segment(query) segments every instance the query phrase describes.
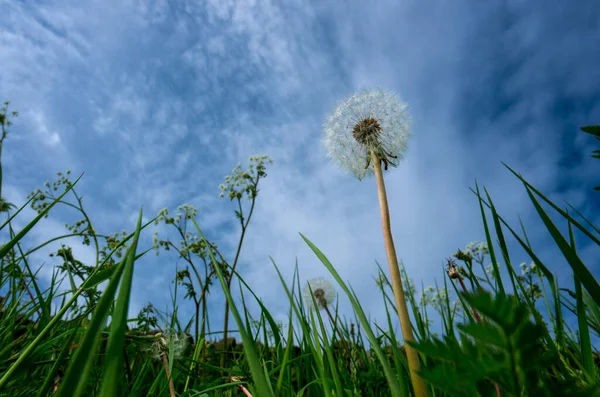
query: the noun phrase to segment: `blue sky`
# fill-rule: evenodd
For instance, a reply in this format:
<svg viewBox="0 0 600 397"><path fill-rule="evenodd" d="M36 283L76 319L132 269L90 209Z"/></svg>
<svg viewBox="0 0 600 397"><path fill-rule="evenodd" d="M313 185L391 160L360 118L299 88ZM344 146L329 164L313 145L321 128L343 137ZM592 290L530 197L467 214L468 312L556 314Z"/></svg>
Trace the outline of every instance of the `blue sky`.
<svg viewBox="0 0 600 397"><path fill-rule="evenodd" d="M322 123L338 102L362 87L380 87L398 92L411 108L413 135L405 161L386 175L393 231L398 254L417 285L443 281L442 262L459 248L484 237L477 200L470 190L476 180L489 190L501 215L517 228L520 215L536 250L559 276L563 287L573 288L569 268L560 258L519 181L500 162L504 161L557 203L569 202L597 225L600 195L591 189L598 184L598 164L590 156L596 142L578 127L600 122L599 3L591 0L572 4L536 1L484 2L381 1L367 6L365 2L286 2L213 0L204 2L145 1L102 1L2 2L0 8L4 23L0 33L0 96L20 112L3 147L3 194L13 203L23 205L26 195L64 170L85 174L77 187L97 230L107 234L133 229L141 205L148 220L163 208L188 203L198 208L198 221L210 240L215 241L231 261L239 233L231 202L219 199L219 185L238 162L246 166L249 155L266 154L274 159L263 182L239 266L243 276L279 320L287 316L286 298L268 256L272 256L289 283L297 257L302 281L329 274L299 236L299 231L314 241L357 292L365 310L382 323L384 311L373 280L377 273L376 261L386 266L374 178L359 181L331 164L322 145ZM150 254L136 265L131 311L135 313L150 300L162 310L167 306L177 259L173 256ZM63 208L36 226L26 242L31 247L65 232L64 223L78 219ZM45 264L39 276L47 281L56 260L47 256L56 246L33 255L33 264ZM597 249L580 240L581 257L597 276ZM223 297L215 292L210 300L213 327L221 325ZM94 251L71 240L76 257L92 265ZM510 239L515 264L529 260ZM35 212L24 211L15 225L23 227ZM150 247L153 228L147 230L141 248ZM350 316L348 300L340 298L341 311ZM190 315L191 306L183 304L183 314Z"/></svg>

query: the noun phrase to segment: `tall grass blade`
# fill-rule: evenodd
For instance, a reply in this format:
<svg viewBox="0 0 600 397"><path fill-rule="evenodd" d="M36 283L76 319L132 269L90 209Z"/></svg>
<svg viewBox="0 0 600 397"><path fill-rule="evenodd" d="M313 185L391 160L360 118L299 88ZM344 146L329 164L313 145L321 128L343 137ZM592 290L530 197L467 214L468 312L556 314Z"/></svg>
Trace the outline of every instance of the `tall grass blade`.
<svg viewBox="0 0 600 397"><path fill-rule="evenodd" d="M558 229L536 199L529 188L527 188L527 192L544 224L576 275L597 304L600 304L600 286L589 270L581 260L575 251L564 238ZM572 218L567 213L568 219Z"/></svg>
<svg viewBox="0 0 600 397"><path fill-rule="evenodd" d="M499 265L496 258L493 241L491 239L491 235L489 229L485 212L483 206L482 199L477 182L476 183L476 194L479 199L479 203L486 239L488 246L489 253L493 268L494 274L498 283L499 288L502 293L505 294L504 288L500 276Z"/></svg>
<svg viewBox="0 0 600 397"><path fill-rule="evenodd" d="M125 333L127 329L127 317L131 292L131 286L133 278L134 262L141 228L142 216L142 209L140 209L139 217L131 246L125 259L124 267L121 279L121 283L118 296L112 316L110 333L107 345L105 366L99 397L112 397L118 395L118 389L120 377L123 367L123 350L125 339Z"/></svg>
<svg viewBox="0 0 600 397"><path fill-rule="evenodd" d="M248 362L255 385L259 396L274 396L261 368L255 344L245 328L242 320L231 295L220 266L214 266L222 288L230 307L231 312L238 326L241 337L242 337L245 356ZM208 251L212 263L218 263L212 251L210 242L206 238L194 218L190 218L199 234L209 248Z"/></svg>
<svg viewBox="0 0 600 397"><path fill-rule="evenodd" d="M325 256L313 243L300 233L301 236L333 276L349 298L354 309L358 316L370 342L371 346L374 350L380 361L387 379L390 390L392 396L404 396L404 392L401 388L397 378L393 372L385 354L377 342L376 338L370 325L362 309L357 300L352 295L350 291L333 266Z"/></svg>
<svg viewBox="0 0 600 397"><path fill-rule="evenodd" d="M583 302L582 285L576 275L573 275L575 288L576 308L579 332L579 347L583 361L583 368L587 379L589 383L596 383L596 375L595 377L596 369L593 360L591 339L589 329L584 301ZM575 240L572 225L569 221L569 234L570 244L575 250Z"/></svg>
<svg viewBox="0 0 600 397"><path fill-rule="evenodd" d="M561 214L564 218L569 220L575 226L593 241L598 245L600 245L600 239L592 234L585 228L575 219L571 217L568 213L563 210L546 197L538 190L532 185L524 179L521 175L517 173L511 168L507 164L503 163L503 165L509 169L515 176L520 179L523 184L537 195L544 201L548 204L555 210Z"/></svg>

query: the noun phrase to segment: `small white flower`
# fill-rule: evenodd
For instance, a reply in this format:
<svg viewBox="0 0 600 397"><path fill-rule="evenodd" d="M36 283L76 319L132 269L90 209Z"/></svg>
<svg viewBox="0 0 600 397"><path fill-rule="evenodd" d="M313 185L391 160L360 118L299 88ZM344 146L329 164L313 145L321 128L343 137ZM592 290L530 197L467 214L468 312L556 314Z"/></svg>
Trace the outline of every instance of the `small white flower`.
<svg viewBox="0 0 600 397"><path fill-rule="evenodd" d="M474 241L469 243L468 243L464 251L466 252L473 253L473 252L476 248L478 244L479 243Z"/></svg>
<svg viewBox="0 0 600 397"><path fill-rule="evenodd" d="M478 246L477 248L479 252L480 252L484 255L485 255L489 254L489 250L487 242L481 242Z"/></svg>
<svg viewBox="0 0 600 397"><path fill-rule="evenodd" d="M375 280L376 283L379 288L380 286L380 288L386 285L389 285L389 282L386 277L383 273L380 273L376 279Z"/></svg>
<svg viewBox="0 0 600 397"><path fill-rule="evenodd" d="M526 275L530 272L529 271L527 264L524 262L519 265L520 269L521 267L522 275Z"/></svg>
<svg viewBox="0 0 600 397"><path fill-rule="evenodd" d="M375 152L384 164L387 171L388 165L397 166L396 161L401 161L406 151L408 140L410 136L410 117L407 111L408 105L399 101L396 95L382 90L371 90L361 89L355 94L337 106L327 119L324 125L325 136L324 141L329 157L333 158L344 168L349 169L360 181L367 175L375 173L371 159L371 153Z"/></svg>
<svg viewBox="0 0 600 397"><path fill-rule="evenodd" d="M424 290L422 291L419 303L420 306L423 307L427 306L429 304L433 303L433 298L435 291L434 287L430 286L429 286Z"/></svg>
<svg viewBox="0 0 600 397"><path fill-rule="evenodd" d="M308 282L302 293L305 304L312 308L314 306L311 294L311 290L319 309L324 309L335 301L336 295L333 285L328 281L322 278L316 278Z"/></svg>
<svg viewBox="0 0 600 397"><path fill-rule="evenodd" d="M492 279L495 279L494 267L492 263L490 263L485 267L485 271L488 276Z"/></svg>

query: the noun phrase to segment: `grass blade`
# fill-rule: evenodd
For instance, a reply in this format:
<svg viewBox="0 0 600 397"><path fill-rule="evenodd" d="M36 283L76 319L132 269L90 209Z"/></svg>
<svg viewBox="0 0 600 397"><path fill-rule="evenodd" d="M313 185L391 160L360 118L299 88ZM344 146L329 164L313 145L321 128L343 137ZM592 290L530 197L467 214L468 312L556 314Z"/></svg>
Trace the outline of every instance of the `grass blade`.
<svg viewBox="0 0 600 397"><path fill-rule="evenodd" d="M558 229L536 199L529 188L527 188L527 192L544 224L571 267L577 276L596 303L600 305L600 286L589 270L581 260L575 251L564 238ZM570 218L570 216L566 214Z"/></svg>
<svg viewBox="0 0 600 397"><path fill-rule="evenodd" d="M524 179L521 175L517 173L513 170L507 164L503 163L515 176L520 179L527 188L536 193L541 199L547 203L554 209L558 212L565 218L569 220L569 221L598 245L600 245L600 239L595 236L591 233L585 228L575 219L571 217L568 213L563 210L546 197L538 190L532 185Z"/></svg>
<svg viewBox="0 0 600 397"><path fill-rule="evenodd" d="M118 286L128 261L135 252L136 243L139 238L140 230L139 226L134 233L134 240L128 249L124 259L118 264L114 274L107 286L99 301L80 346L74 356L71 360L64 379L59 389L58 394L59 397L79 397L83 392L94 359L96 348L99 342L102 331L102 326L110 312Z"/></svg>
<svg viewBox="0 0 600 397"><path fill-rule="evenodd" d="M364 313L357 300L355 300L350 291L341 278L333 266L325 256L313 243L300 233L301 236L333 276L344 291L351 301L352 305L358 316L370 342L372 347L375 351L381 363L390 388L391 396L404 396L403 390L401 388L397 378L393 372L385 354L379 345L371 327Z"/></svg>
<svg viewBox="0 0 600 397"><path fill-rule="evenodd" d="M140 234L142 218L142 210L140 209L139 217L131 246L125 261L119 293L112 316L111 327L106 352L106 359L100 392L100 397L112 397L118 395L118 388L120 376L123 365L123 348L125 340L125 334L127 327L127 317L131 292L131 287L133 275L135 256Z"/></svg>
<svg viewBox="0 0 600 397"><path fill-rule="evenodd" d="M35 226L49 211L54 205L58 202L72 189L82 176L83 174L69 186L66 190L49 205L31 221L13 238L7 243L0 248L0 258L4 258L5 255Z"/></svg>
<svg viewBox="0 0 600 397"><path fill-rule="evenodd" d="M265 377L260 364L255 344L245 328L242 320L233 300L219 265L215 267L216 272L227 300L230 306L231 312L237 324L243 341L243 345L246 356L257 391L259 396L273 396L273 392L268 384L268 381ZM210 243L205 237L195 219L191 218L192 221L202 239L204 240L208 247L212 247ZM218 263L213 253L212 249L208 248L208 253L213 263Z"/></svg>
<svg viewBox="0 0 600 397"><path fill-rule="evenodd" d="M476 194L479 198L480 211L481 213L484 229L490 257L493 266L494 272L500 291L505 295L504 287L500 275L499 266L497 261L491 236L488 225L487 220L483 206L482 199L477 182L476 183Z"/></svg>

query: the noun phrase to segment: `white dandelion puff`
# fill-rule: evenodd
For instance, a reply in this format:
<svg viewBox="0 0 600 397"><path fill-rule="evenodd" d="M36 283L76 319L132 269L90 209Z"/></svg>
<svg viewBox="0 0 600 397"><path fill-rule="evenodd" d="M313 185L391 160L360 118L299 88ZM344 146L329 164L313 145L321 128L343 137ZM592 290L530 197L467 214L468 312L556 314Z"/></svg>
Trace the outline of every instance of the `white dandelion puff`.
<svg viewBox="0 0 600 397"><path fill-rule="evenodd" d="M319 309L325 309L335 301L336 295L335 289L331 283L325 279L321 278L316 278L308 282L302 293L305 304L311 308L314 308L313 295ZM312 297L311 294L311 288L312 290Z"/></svg>
<svg viewBox="0 0 600 397"><path fill-rule="evenodd" d="M171 343L173 344L173 359L177 359L181 357L187 347L188 341L188 335L173 332L168 334L162 333L156 333L154 341L149 349L153 357L157 360L162 360L163 355L168 356L169 354Z"/></svg>
<svg viewBox="0 0 600 397"><path fill-rule="evenodd" d="M378 89L374 90L362 89L340 104L328 117L324 125L325 134L324 141L329 157L337 161L340 166L349 170L361 181L365 176L375 173L371 159L372 153L376 154L387 170L389 165L396 167L398 162L403 159L410 134L410 124L411 120L406 103L399 100L395 94Z"/></svg>

